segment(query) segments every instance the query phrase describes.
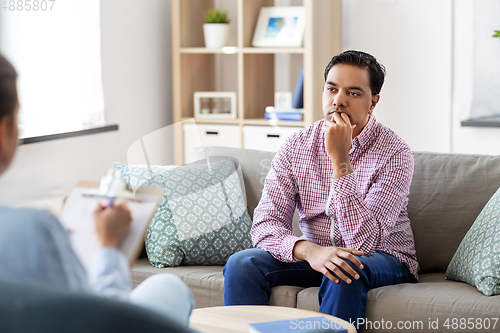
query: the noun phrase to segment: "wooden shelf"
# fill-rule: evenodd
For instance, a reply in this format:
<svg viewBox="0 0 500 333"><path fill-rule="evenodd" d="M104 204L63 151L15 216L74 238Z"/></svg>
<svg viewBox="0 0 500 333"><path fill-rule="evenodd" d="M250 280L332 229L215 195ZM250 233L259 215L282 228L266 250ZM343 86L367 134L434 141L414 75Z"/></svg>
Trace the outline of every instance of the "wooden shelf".
<svg viewBox="0 0 500 333"><path fill-rule="evenodd" d="M279 48L257 47L248 47L240 48L236 46L228 46L223 48L217 49L211 49L203 47L190 47L180 48L180 53L187 54L235 54L239 53L250 54L305 54L305 48L285 48L281 47Z"/></svg>
<svg viewBox="0 0 500 333"><path fill-rule="evenodd" d="M304 54L306 49L302 48L274 48L254 47L246 47L242 49L242 52L248 54Z"/></svg>
<svg viewBox="0 0 500 333"><path fill-rule="evenodd" d="M231 46L230 46L218 49L211 49L203 47L202 47L180 48L180 53L189 54L232 54L239 53L240 51L239 47Z"/></svg>
<svg viewBox="0 0 500 333"><path fill-rule="evenodd" d="M199 118L185 117L180 120L182 121L190 121L198 123L215 124L231 124L238 125L240 124L240 120L236 119L213 119Z"/></svg>
<svg viewBox="0 0 500 333"><path fill-rule="evenodd" d="M256 125L277 126L290 126L303 127L305 126L305 122L301 121L281 121L262 119L247 119L243 121L244 126L245 125Z"/></svg>
<svg viewBox="0 0 500 333"><path fill-rule="evenodd" d="M281 121L262 119L246 119L242 120L234 119L212 119L200 118L184 117L179 120L185 122L194 122L202 124L222 124L245 125L253 125L276 126L285 126L304 127L306 122L302 121Z"/></svg>
<svg viewBox="0 0 500 333"><path fill-rule="evenodd" d="M302 47L252 47L251 42L261 7L274 6L274 0L224 0L223 5L231 17L229 47L218 49L208 49L204 47L203 26L203 12L215 6L215 0L171 0L173 97L173 113L174 123L186 121L194 117L193 93L197 91L233 91L237 93L237 119L231 120L205 119L196 119L195 123L230 125L239 126L243 138L243 125L270 126L306 127L323 117L321 97L324 69L332 56L342 51L341 40L341 0L293 0L292 5L299 5L304 7L306 15L306 23ZM281 59L291 59L286 67L280 67L281 72L289 67L289 80L294 79L300 68L304 68L304 86L303 90L304 112L304 120L299 122L291 121L272 121L264 119L265 107L274 104L275 81L279 82L280 77L275 77L276 67L282 66ZM184 139L182 126L175 126L175 164L182 164L184 160Z"/></svg>

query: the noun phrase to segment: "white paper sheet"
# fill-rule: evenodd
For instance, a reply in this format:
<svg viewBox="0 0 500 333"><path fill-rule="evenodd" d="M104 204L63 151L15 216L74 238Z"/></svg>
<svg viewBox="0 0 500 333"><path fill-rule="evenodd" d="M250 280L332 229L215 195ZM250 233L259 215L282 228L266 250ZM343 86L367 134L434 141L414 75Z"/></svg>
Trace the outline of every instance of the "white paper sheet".
<svg viewBox="0 0 500 333"><path fill-rule="evenodd" d="M94 254L100 247L100 244L95 229L93 217L93 213L99 202L106 203L102 198L82 196L87 189L82 187L75 187L67 198L64 206L59 218L64 227L68 230L74 251L80 259L85 268L88 269ZM127 205L131 212L132 220L130 231L123 241L120 248L126 255L131 264L134 260L139 246L141 246L143 241L145 232L157 208L161 196L158 196L156 202L136 202L128 201Z"/></svg>

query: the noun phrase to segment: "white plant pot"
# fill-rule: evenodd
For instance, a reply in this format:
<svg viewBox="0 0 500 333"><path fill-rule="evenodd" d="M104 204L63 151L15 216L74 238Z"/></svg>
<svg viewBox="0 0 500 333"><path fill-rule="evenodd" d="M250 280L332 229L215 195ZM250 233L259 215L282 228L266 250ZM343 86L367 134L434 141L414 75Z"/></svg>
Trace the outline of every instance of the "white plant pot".
<svg viewBox="0 0 500 333"><path fill-rule="evenodd" d="M229 24L225 23L206 23L203 25L205 44L205 48L221 48L226 46L229 30Z"/></svg>

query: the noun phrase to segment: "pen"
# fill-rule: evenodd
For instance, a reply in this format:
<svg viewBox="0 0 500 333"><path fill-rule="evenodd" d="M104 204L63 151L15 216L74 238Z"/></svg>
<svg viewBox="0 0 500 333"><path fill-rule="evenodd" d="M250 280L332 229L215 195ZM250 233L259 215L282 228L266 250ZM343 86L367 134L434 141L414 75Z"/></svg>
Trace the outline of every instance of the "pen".
<svg viewBox="0 0 500 333"><path fill-rule="evenodd" d="M107 193L109 196L111 193L112 187L115 182L117 178L115 176L115 169L112 169L112 175L111 182L108 184ZM106 209L112 206L115 198L111 196L110 195L107 205L103 208ZM109 174L109 171L108 172Z"/></svg>
<svg viewBox="0 0 500 333"><path fill-rule="evenodd" d="M115 197L114 199L114 197L110 197L108 202L107 205L103 208L105 209L111 207L113 205Z"/></svg>

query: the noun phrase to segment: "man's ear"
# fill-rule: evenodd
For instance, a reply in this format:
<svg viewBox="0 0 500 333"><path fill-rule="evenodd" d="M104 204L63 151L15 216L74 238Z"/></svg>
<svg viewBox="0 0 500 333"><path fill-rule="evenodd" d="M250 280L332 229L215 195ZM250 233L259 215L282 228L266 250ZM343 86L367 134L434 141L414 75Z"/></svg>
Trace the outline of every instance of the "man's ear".
<svg viewBox="0 0 500 333"><path fill-rule="evenodd" d="M7 136L8 125L9 121L8 116L4 116L0 118L0 152L2 151L5 146L7 138L6 136Z"/></svg>
<svg viewBox="0 0 500 333"><path fill-rule="evenodd" d="M369 113L371 114L373 111L375 107L379 101L380 99L380 95L378 94L374 96L372 96L372 97L370 109Z"/></svg>
<svg viewBox="0 0 500 333"><path fill-rule="evenodd" d="M5 149L6 145L8 145L11 138L10 137L11 132L12 134L12 130L13 122L14 122L13 115L6 115L2 117L0 117L0 152Z"/></svg>
<svg viewBox="0 0 500 333"><path fill-rule="evenodd" d="M8 142L6 141L8 140L7 133L8 127L7 129L8 121L8 116L4 116L0 118L0 175L2 174L6 167L4 166L6 159L6 150Z"/></svg>

